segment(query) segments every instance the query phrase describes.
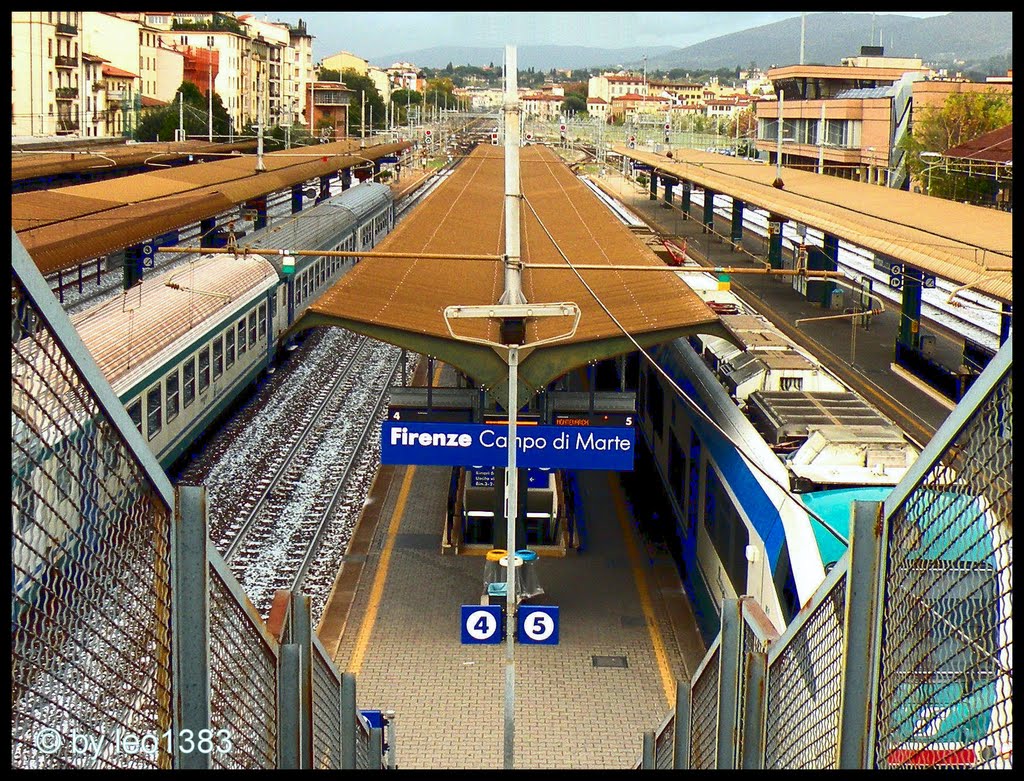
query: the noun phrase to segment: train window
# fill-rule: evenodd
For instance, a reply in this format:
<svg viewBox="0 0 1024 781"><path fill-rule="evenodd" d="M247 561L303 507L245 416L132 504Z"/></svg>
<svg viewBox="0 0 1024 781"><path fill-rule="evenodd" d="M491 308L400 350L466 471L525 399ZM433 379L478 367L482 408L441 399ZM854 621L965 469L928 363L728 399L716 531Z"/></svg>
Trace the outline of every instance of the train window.
<svg viewBox="0 0 1024 781"><path fill-rule="evenodd" d="M166 376L166 419L169 424L172 421L177 417L179 409L179 376L176 370Z"/></svg>
<svg viewBox="0 0 1024 781"><path fill-rule="evenodd" d="M253 311L249 313L248 320L248 341L255 347L257 340L257 335L256 312Z"/></svg>
<svg viewBox="0 0 1024 781"><path fill-rule="evenodd" d="M196 391L195 382L195 359L193 355L183 366L183 389L182 393L183 399L183 408L189 407L194 400Z"/></svg>
<svg viewBox="0 0 1024 781"><path fill-rule="evenodd" d="M267 306L265 301L259 305L258 312L258 328L259 336L261 339L266 337L267 331L267 319L266 315L267 311Z"/></svg>
<svg viewBox="0 0 1024 781"><path fill-rule="evenodd" d="M746 593L747 565L745 554L746 547L749 542L749 534L715 469L709 462L705 462L705 522L709 535L729 578L737 593Z"/></svg>
<svg viewBox="0 0 1024 781"><path fill-rule="evenodd" d="M275 294L271 296L270 301L270 318L272 322L276 316L277 312L277 296L275 290Z"/></svg>
<svg viewBox="0 0 1024 781"><path fill-rule="evenodd" d="M153 438L162 430L162 389L159 383L149 390L146 397L147 415L147 424L148 440Z"/></svg>
<svg viewBox="0 0 1024 781"><path fill-rule="evenodd" d="M310 274L308 273L303 276L303 299L307 298L310 293Z"/></svg>
<svg viewBox="0 0 1024 781"><path fill-rule="evenodd" d="M128 406L127 410L133 423L141 435L142 431L142 402L140 398Z"/></svg>
<svg viewBox="0 0 1024 781"><path fill-rule="evenodd" d="M235 332L234 328L230 328L224 333L225 345L225 368L229 370L234 363L235 357Z"/></svg>
<svg viewBox="0 0 1024 781"><path fill-rule="evenodd" d="M657 378L653 377L649 383L647 398L647 411L652 424L654 434L660 438L664 438L664 392L660 382Z"/></svg>
<svg viewBox="0 0 1024 781"><path fill-rule="evenodd" d="M683 451L675 435L669 435L668 471L672 492L681 507L684 502L685 472L686 460Z"/></svg>
<svg viewBox="0 0 1024 781"><path fill-rule="evenodd" d="M208 345L199 352L199 393L205 392L209 386L210 382L210 353Z"/></svg>
<svg viewBox="0 0 1024 781"><path fill-rule="evenodd" d="M213 380L218 380L223 373L223 342L219 335L212 343L213 351Z"/></svg>
<svg viewBox="0 0 1024 781"><path fill-rule="evenodd" d="M247 348L246 329L245 318L239 321L237 325L238 339L238 355L240 356L244 354Z"/></svg>

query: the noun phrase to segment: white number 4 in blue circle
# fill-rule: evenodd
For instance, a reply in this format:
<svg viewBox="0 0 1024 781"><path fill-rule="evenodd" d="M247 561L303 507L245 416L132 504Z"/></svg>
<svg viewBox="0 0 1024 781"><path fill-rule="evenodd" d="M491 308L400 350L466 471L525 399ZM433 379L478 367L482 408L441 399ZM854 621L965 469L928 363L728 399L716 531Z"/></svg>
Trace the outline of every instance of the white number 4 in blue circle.
<svg viewBox="0 0 1024 781"><path fill-rule="evenodd" d="M518 612L519 622L517 639L520 643L539 644L558 644L558 606L521 606Z"/></svg>
<svg viewBox="0 0 1024 781"><path fill-rule="evenodd" d="M502 617L501 607L497 605L461 605L461 639L463 644L498 644L502 638L499 630Z"/></svg>

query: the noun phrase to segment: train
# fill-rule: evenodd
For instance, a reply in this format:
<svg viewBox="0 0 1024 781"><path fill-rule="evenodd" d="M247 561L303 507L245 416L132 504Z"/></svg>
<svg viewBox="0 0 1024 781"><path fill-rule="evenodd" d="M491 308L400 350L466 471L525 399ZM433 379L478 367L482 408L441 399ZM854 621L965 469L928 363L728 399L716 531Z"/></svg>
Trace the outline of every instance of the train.
<svg viewBox="0 0 1024 781"><path fill-rule="evenodd" d="M846 550L851 502L883 500L917 458L921 447L828 369L739 298L715 275L684 272L680 275L718 315L734 340L700 334L663 344L650 351L661 372L645 361L626 362L636 373L625 380L637 390L638 429L652 456L673 517L670 530L706 641L718 634L721 599L752 594L779 629L784 629ZM666 374L715 424L690 407L669 383ZM699 268L691 259L683 265Z"/></svg>
<svg viewBox="0 0 1024 781"><path fill-rule="evenodd" d="M295 257L293 273L285 271L279 249L370 250L395 226L394 197L389 186L367 181L244 237L244 254L204 254L176 268L143 280L114 298L70 317L72 324L161 466L168 470L243 391L268 370L289 337L288 330L318 295L336 282L359 259L305 255ZM13 455L14 529L60 541L67 532L91 525L107 515L102 506L124 492L127 465L116 461L117 447L81 447L80 440L94 435L94 423L69 420L22 421L15 413L15 432L23 425L38 432L40 452L29 446ZM47 569L47 545L22 544L16 532L13 547L15 591L27 590ZM101 536L73 534L79 542ZM74 482L73 474L98 478ZM14 400L14 410L32 408ZM39 354L29 346L24 355Z"/></svg>

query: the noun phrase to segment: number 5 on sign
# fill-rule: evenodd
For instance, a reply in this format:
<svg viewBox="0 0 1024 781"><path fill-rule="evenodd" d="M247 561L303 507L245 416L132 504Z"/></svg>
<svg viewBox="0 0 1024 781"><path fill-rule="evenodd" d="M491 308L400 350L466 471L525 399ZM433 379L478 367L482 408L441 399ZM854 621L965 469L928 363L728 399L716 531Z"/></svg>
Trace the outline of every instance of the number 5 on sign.
<svg viewBox="0 0 1024 781"><path fill-rule="evenodd" d="M558 620L559 608L555 606L521 606L518 611L518 638L519 643L536 644L558 644Z"/></svg>
<svg viewBox="0 0 1024 781"><path fill-rule="evenodd" d="M461 605L461 640L463 644L498 644L501 639L500 625L502 618L502 608L498 605Z"/></svg>

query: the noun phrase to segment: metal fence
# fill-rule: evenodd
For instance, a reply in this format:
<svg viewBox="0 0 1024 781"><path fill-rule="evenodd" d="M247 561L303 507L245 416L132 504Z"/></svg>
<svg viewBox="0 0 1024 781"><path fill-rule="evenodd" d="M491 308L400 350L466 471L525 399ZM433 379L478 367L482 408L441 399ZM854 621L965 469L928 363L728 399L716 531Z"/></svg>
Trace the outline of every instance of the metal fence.
<svg viewBox="0 0 1024 781"><path fill-rule="evenodd" d="M282 609L264 622L207 536L205 489L172 486L12 230L12 768L250 768L265 767L384 768L382 727L372 728L355 707L355 678L339 673L310 628L308 597L283 591Z"/></svg>
<svg viewBox="0 0 1024 781"><path fill-rule="evenodd" d="M851 546L781 636L777 634L759 606L749 597L723 601L721 630L689 684L680 685L675 712L674 768L1012 768L1012 336L1004 345L884 503L856 502L853 507ZM642 767L667 767L654 759L655 734L645 733Z"/></svg>

